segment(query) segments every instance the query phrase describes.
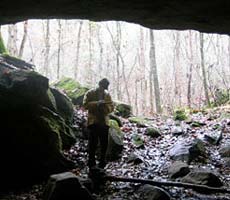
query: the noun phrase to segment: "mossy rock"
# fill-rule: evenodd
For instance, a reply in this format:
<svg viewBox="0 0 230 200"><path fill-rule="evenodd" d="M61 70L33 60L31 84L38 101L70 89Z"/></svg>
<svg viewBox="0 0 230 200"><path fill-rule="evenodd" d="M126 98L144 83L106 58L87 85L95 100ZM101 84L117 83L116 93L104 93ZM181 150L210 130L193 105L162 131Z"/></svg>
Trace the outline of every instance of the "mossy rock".
<svg viewBox="0 0 230 200"><path fill-rule="evenodd" d="M4 43L1 33L0 34L0 54L8 53L7 52L7 50Z"/></svg>
<svg viewBox="0 0 230 200"><path fill-rule="evenodd" d="M161 133L159 129L155 127L149 127L146 129L146 133L145 131L146 135L152 136L150 137L155 138L162 136L161 135Z"/></svg>
<svg viewBox="0 0 230 200"><path fill-rule="evenodd" d="M151 121L150 121L145 118L141 117L129 117L128 119L130 123L136 123L138 127L144 127L151 126L152 125Z"/></svg>
<svg viewBox="0 0 230 200"><path fill-rule="evenodd" d="M133 134L132 137L132 143L136 146L134 147L140 148L144 147L144 141L141 135L137 134Z"/></svg>
<svg viewBox="0 0 230 200"><path fill-rule="evenodd" d="M7 109L7 106L18 108L23 106L26 107L29 105L41 105L47 107L52 110L56 112L56 105L55 100L52 94L49 89L49 80L45 77L36 72L25 70L18 70L16 71L10 71L6 74L2 74L0 77L0 98L1 102L5 102L5 105L0 105L0 109Z"/></svg>
<svg viewBox="0 0 230 200"><path fill-rule="evenodd" d="M61 115L62 118L66 120L66 122L71 124L73 121L74 112L74 108L72 103L68 96L67 96L57 89L53 88L50 89L54 97L55 103L56 103L57 113Z"/></svg>
<svg viewBox="0 0 230 200"><path fill-rule="evenodd" d="M123 102L116 101L114 102L115 106L115 110L114 113L119 116L126 118L130 117L132 114L132 107L129 105Z"/></svg>
<svg viewBox="0 0 230 200"><path fill-rule="evenodd" d="M122 122L120 118L118 118L120 117L114 114L115 113L110 113L109 116L110 119L113 120L114 120L118 123L119 127L122 127Z"/></svg>
<svg viewBox="0 0 230 200"><path fill-rule="evenodd" d="M107 160L112 161L120 158L123 148L123 141L124 137L122 131L121 131L119 126L117 122L118 121L113 120L109 120L109 124L110 128L109 129L109 138L107 151L106 156Z"/></svg>
<svg viewBox="0 0 230 200"><path fill-rule="evenodd" d="M182 121L187 119L187 117L185 109L179 109L175 110L173 116L175 121L176 120Z"/></svg>
<svg viewBox="0 0 230 200"><path fill-rule="evenodd" d="M87 87L82 86L79 82L78 82L70 78L64 78L54 84L54 88L55 87L65 92L67 95L72 101L74 105L78 105L82 106L83 102L83 100L85 93L90 89Z"/></svg>
<svg viewBox="0 0 230 200"><path fill-rule="evenodd" d="M5 186L11 186L12 184L19 185L25 184L38 179L44 178L53 173L65 171L74 167L73 163L65 158L62 151L65 148L69 147L76 142L74 137L73 137L71 132L66 126L63 119L59 119L57 114L44 107L31 107L27 107L26 113L24 108L19 108L0 112L4 115L4 119L0 120L2 124L1 129L1 139L0 146L1 164L0 168L2 173L0 183L4 182ZM14 178L14 182L10 181Z"/></svg>

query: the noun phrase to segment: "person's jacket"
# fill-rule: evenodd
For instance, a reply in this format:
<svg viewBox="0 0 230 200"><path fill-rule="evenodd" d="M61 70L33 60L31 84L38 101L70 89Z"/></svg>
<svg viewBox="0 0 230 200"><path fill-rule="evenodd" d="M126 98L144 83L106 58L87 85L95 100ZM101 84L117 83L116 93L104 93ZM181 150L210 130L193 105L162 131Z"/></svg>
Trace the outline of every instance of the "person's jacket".
<svg viewBox="0 0 230 200"><path fill-rule="evenodd" d="M98 105L99 97L99 88L96 89L92 89L88 91L85 95L83 100L83 104L84 108L88 110L88 120L87 122L88 126L94 124L108 125L109 127L109 119L108 114L112 112L114 109L114 105L111 98L110 94L105 89L104 94L104 98L103 100L107 103L102 106L103 109L100 109Z"/></svg>

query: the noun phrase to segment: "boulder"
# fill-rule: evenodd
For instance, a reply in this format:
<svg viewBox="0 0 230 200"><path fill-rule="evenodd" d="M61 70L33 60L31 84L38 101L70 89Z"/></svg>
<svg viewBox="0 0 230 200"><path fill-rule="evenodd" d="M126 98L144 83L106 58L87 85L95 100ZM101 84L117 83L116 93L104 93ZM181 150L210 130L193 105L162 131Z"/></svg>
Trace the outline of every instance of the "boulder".
<svg viewBox="0 0 230 200"><path fill-rule="evenodd" d="M186 111L183 109L178 109L176 110L175 110L173 114L174 120L177 120L182 121L187 119Z"/></svg>
<svg viewBox="0 0 230 200"><path fill-rule="evenodd" d="M50 174L64 171L74 167L75 164L65 158L62 151L63 147L66 148L75 143L75 138L71 136L70 130L65 127L65 123L59 119L57 114L44 107L38 107L37 109L27 108L26 112L22 110L9 110L6 112L0 112L4 115L4 119L1 120L2 125L1 130L1 139L0 146L1 166L0 165L1 176L0 184L4 183L5 187L13 185L20 186L41 178L44 178ZM15 181L12 182L12 177Z"/></svg>
<svg viewBox="0 0 230 200"><path fill-rule="evenodd" d="M218 176L213 173L209 171L204 171L196 170L198 171L193 171L191 172L181 179L182 182L190 183L195 184L202 185L206 185L212 187L219 187L223 186L223 184L219 178L218 177Z"/></svg>
<svg viewBox="0 0 230 200"><path fill-rule="evenodd" d="M210 144L219 145L219 144L223 137L222 132L223 131L211 131L213 132L206 133L205 132L204 139L210 143Z"/></svg>
<svg viewBox="0 0 230 200"><path fill-rule="evenodd" d="M1 120L1 130L0 134L1 138L0 145L0 153L1 161L0 172L1 178L0 182L4 187L21 186L35 180L46 177L52 173L58 173L70 169L74 167L74 163L64 157L63 149L67 149L76 142L76 140L71 128L66 124L64 119L57 114L56 102L54 97L49 88L48 79L37 73L32 71L20 70L10 70L5 74L0 74L0 99L1 103L0 107L0 111L2 115Z"/></svg>
<svg viewBox="0 0 230 200"><path fill-rule="evenodd" d="M222 157L230 157L230 144L229 144L227 145L226 145L219 149L219 152Z"/></svg>
<svg viewBox="0 0 230 200"><path fill-rule="evenodd" d="M119 116L115 115L114 113L110 113L109 116L110 119L113 120L114 120L118 123L119 127L122 127L123 124Z"/></svg>
<svg viewBox="0 0 230 200"><path fill-rule="evenodd" d="M189 163L200 156L202 157L206 156L206 150L203 142L199 139L194 139L196 140L185 142L187 141L183 141L183 140L178 142L170 149L169 154L171 158L171 159L176 160L185 161Z"/></svg>
<svg viewBox="0 0 230 200"><path fill-rule="evenodd" d="M146 184L146 185L141 186L138 190L138 194L139 193L142 200L169 200L171 199L170 195L166 191L161 188Z"/></svg>
<svg viewBox="0 0 230 200"><path fill-rule="evenodd" d="M85 93L90 89L87 87L83 86L78 82L73 79L64 77L66 78L62 78L61 80L54 84L54 87L59 89L65 93L66 93L68 97L72 100L73 104L76 105L82 106L83 104L83 100Z"/></svg>
<svg viewBox="0 0 230 200"><path fill-rule="evenodd" d="M154 126L150 127L147 127L145 133L147 135L151 136L152 138L156 138L161 136L161 134L160 130L156 127L152 127Z"/></svg>
<svg viewBox="0 0 230 200"><path fill-rule="evenodd" d="M132 133L132 142L136 148L140 148L144 147L144 141L143 137L139 134L134 133L133 135Z"/></svg>
<svg viewBox="0 0 230 200"><path fill-rule="evenodd" d="M134 117L129 117L128 119L130 123L134 123L138 126L136 127L147 127L152 126L152 123L148 120L142 117L138 117L136 116Z"/></svg>
<svg viewBox="0 0 230 200"><path fill-rule="evenodd" d="M115 110L114 112L115 114L124 118L127 118L131 116L132 114L132 107L129 105L123 102L114 101L116 102L114 102L115 106Z"/></svg>
<svg viewBox="0 0 230 200"><path fill-rule="evenodd" d="M190 172L189 165L188 167L187 163L180 161L175 161L175 163L174 161L170 167L169 166L168 172L169 176L171 179L175 179L179 177L182 177L186 175Z"/></svg>
<svg viewBox="0 0 230 200"><path fill-rule="evenodd" d="M127 161L127 163L132 163L136 165L137 164L139 164L143 162L143 160L139 157L141 156L139 156L133 152L128 156Z"/></svg>
<svg viewBox="0 0 230 200"><path fill-rule="evenodd" d="M121 155L123 148L123 135L118 124L115 120L109 120L110 127L109 130L109 135L108 146L106 156L107 160L111 161L120 158L122 154Z"/></svg>
<svg viewBox="0 0 230 200"><path fill-rule="evenodd" d="M80 198L86 200L92 200L94 199L90 192L89 193L88 189L83 186L77 176L70 172L65 172L63 173L51 175L45 188L44 194L43 195L43 199L46 200L62 200L66 199L71 200L75 200Z"/></svg>
<svg viewBox="0 0 230 200"><path fill-rule="evenodd" d="M72 123L73 121L74 110L73 105L70 99L63 93L57 89L53 88L50 89L55 99L57 109L57 113L64 119L69 123Z"/></svg>
<svg viewBox="0 0 230 200"><path fill-rule="evenodd" d="M179 126L173 126L171 130L172 135L174 136L178 136L183 134L184 133L181 127Z"/></svg>
<svg viewBox="0 0 230 200"><path fill-rule="evenodd" d="M28 105L34 106L41 105L46 107L56 112L56 106L54 98L52 94L49 90L49 84L47 78L33 71L21 70L14 70L0 76L0 99L1 103L0 108L1 110L5 109L5 110L9 109L13 107L15 108L24 107L26 111Z"/></svg>

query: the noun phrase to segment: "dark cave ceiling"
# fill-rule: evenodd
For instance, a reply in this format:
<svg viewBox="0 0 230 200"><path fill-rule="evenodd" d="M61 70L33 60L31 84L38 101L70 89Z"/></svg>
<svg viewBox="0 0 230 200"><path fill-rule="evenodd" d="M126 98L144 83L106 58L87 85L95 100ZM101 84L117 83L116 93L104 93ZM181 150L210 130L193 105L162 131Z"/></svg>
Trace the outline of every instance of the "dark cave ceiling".
<svg viewBox="0 0 230 200"><path fill-rule="evenodd" d="M0 11L1 15L0 20L0 24L7 24L29 19L51 19L55 18L70 19L89 19L95 21L117 20L137 23L149 28L158 29L177 29L181 30L192 29L212 33L230 34L230 0L149 0L22 0L18 1L6 0L1 0L0 5Z"/></svg>

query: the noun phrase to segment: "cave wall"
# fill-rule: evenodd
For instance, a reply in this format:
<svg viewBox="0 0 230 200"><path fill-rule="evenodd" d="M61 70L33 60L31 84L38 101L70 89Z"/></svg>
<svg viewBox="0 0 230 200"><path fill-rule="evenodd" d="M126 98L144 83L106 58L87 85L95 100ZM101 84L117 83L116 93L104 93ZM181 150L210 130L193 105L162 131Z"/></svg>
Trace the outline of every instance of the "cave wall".
<svg viewBox="0 0 230 200"><path fill-rule="evenodd" d="M0 11L1 15L0 20L0 24L7 24L29 19L50 19L54 18L71 19L89 19L95 21L118 20L137 23L150 28L157 29L176 29L180 30L193 29L205 32L228 34L230 33L230 1L226 0L204 0L200 1L196 0L22 0L18 1L6 0L1 0L0 5Z"/></svg>

